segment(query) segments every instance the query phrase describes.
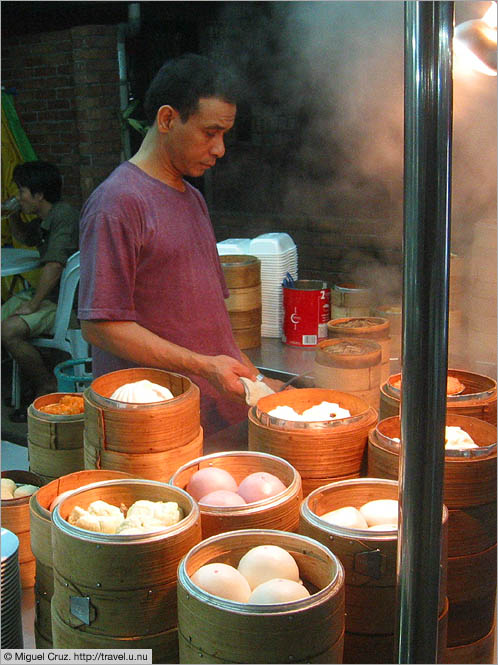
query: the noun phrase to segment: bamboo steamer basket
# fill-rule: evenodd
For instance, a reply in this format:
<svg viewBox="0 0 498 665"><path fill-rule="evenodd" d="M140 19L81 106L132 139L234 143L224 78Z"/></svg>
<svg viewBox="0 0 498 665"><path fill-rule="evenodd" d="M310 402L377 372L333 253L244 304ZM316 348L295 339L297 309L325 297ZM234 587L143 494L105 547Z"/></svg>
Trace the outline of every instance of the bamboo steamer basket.
<svg viewBox="0 0 498 665"><path fill-rule="evenodd" d="M353 394L363 399L378 411L380 406L381 360L382 351L380 345L375 340L351 339L344 337L330 338L318 343L312 368L313 378L317 387L333 389Z"/></svg>
<svg viewBox="0 0 498 665"><path fill-rule="evenodd" d="M225 469L233 476L238 485L249 474L262 471L273 474L279 478L286 487L284 491L273 497L241 506L226 507L199 504L203 538L229 531L254 528L273 529L294 532L298 530L300 504L302 500L302 486L300 474L284 459L260 452L244 451L216 453L198 458L180 467L171 477L170 484L186 490L191 477L199 469L212 467Z"/></svg>
<svg viewBox="0 0 498 665"><path fill-rule="evenodd" d="M471 436L479 448L475 450L458 451L446 451L445 462L443 500L449 509L448 532L448 596L450 603L448 622L448 646L469 643L483 637L489 630L493 621L496 592L496 454L496 427L490 423L468 416L448 414L446 422L448 426L459 426ZM398 477L399 445L393 439L400 437L400 423L398 415L381 421L369 434L368 453L368 473L373 476Z"/></svg>
<svg viewBox="0 0 498 665"><path fill-rule="evenodd" d="M58 504L52 513L52 529L54 584L54 594L52 600L52 628L54 648L153 648L153 662L160 663L178 662L177 633L176 578L179 561L201 538L199 507L186 492L170 485L149 480L121 479L95 483L76 490ZM124 504L128 507L140 498L155 501L177 501L186 516L179 523L154 534L125 535L112 535L90 532L69 524L66 520L75 505L85 508L93 501L98 499L117 505Z"/></svg>
<svg viewBox="0 0 498 665"><path fill-rule="evenodd" d="M372 340L379 344L381 348L381 363L380 382L386 382L390 375L390 323L388 319L379 317L348 317L330 320L327 325L329 338L342 338L365 339Z"/></svg>
<svg viewBox="0 0 498 665"><path fill-rule="evenodd" d="M355 317L370 316L373 303L373 297L372 290L354 283L346 282L344 283L336 284L332 287L331 294L331 318L334 319L346 317Z"/></svg>
<svg viewBox="0 0 498 665"><path fill-rule="evenodd" d="M35 593L35 619L34 623L36 648L52 648L51 604L51 599L53 595L53 584L54 586L52 566L46 566L41 563L35 557L36 570L34 591Z"/></svg>
<svg viewBox="0 0 498 665"><path fill-rule="evenodd" d="M1 505L2 527L14 533L19 540L18 559L19 557L21 588L27 588L33 587L35 582L35 558L31 549L30 536L29 503L30 496L11 499L1 499ZM1 472L1 478L9 478L17 483L30 484L40 487L43 483L42 479L32 472L21 470L6 470Z"/></svg>
<svg viewBox="0 0 498 665"><path fill-rule="evenodd" d="M497 549L496 544L476 554L448 557L448 597L450 602L448 628L448 647L470 644L486 636L492 628L495 620L496 599Z"/></svg>
<svg viewBox="0 0 498 665"><path fill-rule="evenodd" d="M75 393L51 393L37 398L28 408L27 414L28 434L28 449L30 469L42 478L47 483L56 478L84 468L83 455L83 444L84 414L66 415L49 414L39 410L43 406L59 402L62 397L67 394L81 398L81 394Z"/></svg>
<svg viewBox="0 0 498 665"><path fill-rule="evenodd" d="M367 658L369 663L375 663L382 664L398 662L395 656L395 635L348 633L346 630L344 638L344 652L343 663L364 663ZM446 645L447 641L447 629L449 605L447 597L445 600L445 607L438 617L437 638L437 663L449 662L453 663L457 661L446 661L447 651ZM464 661L468 663L477 661Z"/></svg>
<svg viewBox="0 0 498 665"><path fill-rule="evenodd" d="M263 397L248 412L248 446L250 450L268 453L287 460L299 473L302 479L304 497L314 488L345 477L356 477L360 475L369 430L377 421L377 413L367 402L356 396L333 390L314 388L304 388L285 391ZM350 411L351 417L339 419L328 422L296 422L283 420L269 416L269 411L280 405L289 405L300 414L312 405L319 404L324 401L336 403Z"/></svg>
<svg viewBox="0 0 498 665"><path fill-rule="evenodd" d="M357 634L359 646L370 641L365 636L371 636L372 644L383 645L382 653L391 651L391 659L385 662L393 662L392 646L396 622L396 585L397 531L372 531L342 527L320 519L320 515L347 506L359 508L366 502L377 499L398 499L398 485L396 481L372 478L362 478L345 481L335 482L317 489L304 500L301 507L300 533L321 543L335 553L345 569L346 605L345 645L348 641L348 652L352 659L359 649L356 639ZM447 509L443 505L441 549L440 583L438 613L443 618L446 606L447 548ZM348 662L365 662L361 659Z"/></svg>
<svg viewBox="0 0 498 665"><path fill-rule="evenodd" d="M469 644L446 648L444 663L459 664L466 665L470 663L483 664L487 664L496 662L496 623L486 636Z"/></svg>
<svg viewBox="0 0 498 665"><path fill-rule="evenodd" d="M373 308L372 313L374 316L384 318L388 320L390 325L390 364L391 372L395 372L400 370L401 360L402 324L402 309L401 304L393 304L380 305Z"/></svg>
<svg viewBox="0 0 498 665"><path fill-rule="evenodd" d="M200 390L187 377L162 370L146 368L131 368L108 373L94 380L89 388L84 392L85 406L85 432L88 442L95 447L133 454L156 452L163 450L173 449L190 442L199 434L200 422ZM114 391L124 384L139 381L145 379L168 388L174 395L173 399L147 404L130 404L109 399Z"/></svg>
<svg viewBox="0 0 498 665"><path fill-rule="evenodd" d="M321 544L306 537L277 530L251 529L220 534L203 541L189 551L180 564L178 574L178 619L180 663L302 663L342 663L344 624L344 571L337 557ZM202 566L209 563L222 562L236 567L241 557L251 548L260 545L274 545L284 548L294 557L299 568L301 578L312 594L308 599L272 605L259 605L240 603L216 597L201 589L189 579Z"/></svg>
<svg viewBox="0 0 498 665"><path fill-rule="evenodd" d="M75 472L61 477L42 487L30 498L29 505L31 541L31 548L36 561L35 596L35 641L37 648L52 648L51 611L51 600L53 593L53 579L50 505L59 494L101 481L130 477L126 474L116 471L87 470Z"/></svg>
<svg viewBox="0 0 498 665"><path fill-rule="evenodd" d="M488 422L496 426L497 422L497 385L495 380L489 377L457 369L448 369L448 376L457 378L465 387L461 394L455 395L448 395L447 404L447 412L453 414L459 414L477 418ZM398 415L400 404L400 390L393 385L401 379L401 373L391 375L386 383L381 385L380 412L379 420L383 420L388 417Z"/></svg>
<svg viewBox="0 0 498 665"><path fill-rule="evenodd" d="M85 440L85 455L84 459L86 469L100 469L117 470L134 476L167 483L173 470L180 464L185 463L201 455L203 451L203 431L201 427L197 436L190 442L175 449L170 449L156 453L138 454L121 453L111 450L105 450L92 446Z"/></svg>
<svg viewBox="0 0 498 665"><path fill-rule="evenodd" d="M109 373L94 380L89 388L84 392L85 406L84 446L86 467L116 469L141 477L167 482L179 464L202 454L203 433L200 424L200 392L198 387L185 376L166 371L146 368L133 368ZM115 389L126 383L131 383L145 379L169 389L174 395L173 399L144 404L127 403L109 399Z"/></svg>
<svg viewBox="0 0 498 665"><path fill-rule="evenodd" d="M227 286L229 290L229 297L226 301L226 305L229 315L232 329L236 342L240 349L257 348L261 343L261 323L262 317L261 312L262 308L261 299L261 262L257 257L248 255L223 255L220 259Z"/></svg>
<svg viewBox="0 0 498 665"><path fill-rule="evenodd" d="M231 289L229 297L225 302L228 312L243 312L255 310L261 307L261 285L237 289Z"/></svg>
<svg viewBox="0 0 498 665"><path fill-rule="evenodd" d="M227 286L230 289L246 288L259 285L261 282L261 262L256 256L248 255L222 255L220 259L221 264Z"/></svg>
<svg viewBox="0 0 498 665"><path fill-rule="evenodd" d="M261 343L261 331L259 326L251 329L243 329L241 330L233 329L233 334L238 347L242 350L247 349L259 347Z"/></svg>
<svg viewBox="0 0 498 665"><path fill-rule="evenodd" d="M445 458L444 501L449 509L480 506L496 502L496 493L497 489L496 474L497 452L496 448L497 432L496 426L473 417L447 413L446 426L459 426L473 438L479 449L462 451L446 451ZM400 438L400 416L393 416L379 422L369 434L368 453L368 476L398 479L399 443L394 440Z"/></svg>

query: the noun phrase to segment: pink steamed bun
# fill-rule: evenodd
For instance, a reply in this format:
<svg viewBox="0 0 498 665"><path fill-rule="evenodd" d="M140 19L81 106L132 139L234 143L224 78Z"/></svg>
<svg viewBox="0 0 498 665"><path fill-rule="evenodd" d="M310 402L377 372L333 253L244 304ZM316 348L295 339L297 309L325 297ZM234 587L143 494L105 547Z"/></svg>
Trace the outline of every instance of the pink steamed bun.
<svg viewBox="0 0 498 665"><path fill-rule="evenodd" d="M228 507L235 506L246 505L244 498L235 492L221 489L222 490L216 490L200 498L198 502L204 505L219 506Z"/></svg>
<svg viewBox="0 0 498 665"><path fill-rule="evenodd" d="M242 480L237 491L244 498L247 503L258 501L271 497L285 490L286 487L279 478L267 472L262 471L250 474Z"/></svg>
<svg viewBox="0 0 498 665"><path fill-rule="evenodd" d="M237 483L230 473L220 468L214 467L207 467L198 470L192 476L186 488L187 492L197 501L208 494L217 490L225 490L237 492Z"/></svg>

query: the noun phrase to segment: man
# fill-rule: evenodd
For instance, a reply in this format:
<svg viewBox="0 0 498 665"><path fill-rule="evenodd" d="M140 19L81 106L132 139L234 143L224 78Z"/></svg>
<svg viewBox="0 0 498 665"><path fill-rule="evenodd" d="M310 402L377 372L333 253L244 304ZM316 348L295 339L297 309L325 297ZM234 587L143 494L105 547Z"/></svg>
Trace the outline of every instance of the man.
<svg viewBox="0 0 498 665"><path fill-rule="evenodd" d="M93 373L95 377L107 372L133 366L155 367L189 376L201 389L201 422L206 436L248 417L241 377L256 379L258 371L236 346L224 300L228 294L217 252L215 238L205 202L200 192L185 180L183 176L200 177L225 154L224 136L234 125L236 110L235 96L228 76L205 57L189 54L167 62L156 75L146 94L145 107L150 128L139 150L129 161L122 164L92 194L84 207L80 224L81 270L79 310L83 334L92 345Z"/></svg>
<svg viewBox="0 0 498 665"><path fill-rule="evenodd" d="M61 200L62 179L58 168L53 164L42 161L33 161L18 165L14 168L13 178L19 190L18 210L9 216L11 232L15 239L28 246L36 246L39 250L42 266L37 287L25 290L11 297L2 307L2 344L18 363L23 377L29 382L27 394L28 399L56 391L57 383L54 374L47 369L38 350L29 342L29 338L49 333L53 328L57 306L59 281L67 260L78 249L78 210ZM12 414L11 419L15 422L26 422L26 410L24 406ZM38 216L29 223L22 222L19 212Z"/></svg>

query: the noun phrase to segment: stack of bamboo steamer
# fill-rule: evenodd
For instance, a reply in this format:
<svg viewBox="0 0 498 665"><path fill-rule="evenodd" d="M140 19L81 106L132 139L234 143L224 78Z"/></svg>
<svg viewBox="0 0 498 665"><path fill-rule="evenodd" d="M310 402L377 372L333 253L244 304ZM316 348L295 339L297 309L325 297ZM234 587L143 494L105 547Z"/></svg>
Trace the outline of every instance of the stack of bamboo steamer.
<svg viewBox="0 0 498 665"><path fill-rule="evenodd" d="M271 394L262 398L248 412L248 438L249 450L264 452L286 459L301 475L304 497L319 486L338 480L359 477L366 448L368 433L377 421L377 412L364 400L354 395L334 390L314 388L303 388ZM351 416L335 420L322 422L297 422L275 418L268 413L278 406L290 406L298 413L302 413L311 406L320 404L324 401L337 404L341 407L349 410Z"/></svg>
<svg viewBox="0 0 498 665"><path fill-rule="evenodd" d="M31 548L30 535L29 504L30 495L13 499L1 499L2 526L15 534L19 541L18 556L19 560L21 584L22 588L29 588L35 586L35 558ZM1 472L1 477L10 479L17 483L28 484L40 487L43 483L42 479L34 473L21 470L7 470Z"/></svg>
<svg viewBox="0 0 498 665"><path fill-rule="evenodd" d="M381 346L381 355L380 382L386 382L390 375L390 352L391 348L390 339L390 323L388 319L380 317L347 317L329 321L327 325L329 338L351 338L356 341L365 339L372 340Z"/></svg>
<svg viewBox="0 0 498 665"><path fill-rule="evenodd" d="M358 338L336 337L332 339L324 340L317 345L312 370L314 381L316 387L334 389L354 395L363 399L378 412L380 405L381 366L382 356L382 350L378 341Z"/></svg>
<svg viewBox="0 0 498 665"><path fill-rule="evenodd" d="M372 312L374 316L389 320L390 342L390 361L391 371L395 372L399 370L401 366L402 327L402 308L400 303L392 303L391 304L379 305L373 308Z"/></svg>
<svg viewBox="0 0 498 665"><path fill-rule="evenodd" d="M444 495L443 500L449 511L448 528L448 595L449 603L448 626L448 663L489 663L493 647L496 592L496 463L497 459L496 444L497 431L496 426L477 418L455 414L447 414L447 426L456 426L467 432L479 447L478 451L447 451L445 458ZM368 472L369 476L396 479L398 475L400 426L399 416L394 416L381 421L369 434L368 455Z"/></svg>
<svg viewBox="0 0 498 665"><path fill-rule="evenodd" d="M221 534L204 540L187 554L180 564L178 572L178 620L180 663L341 663L343 654L344 626L344 571L339 559L320 543L301 535L266 529L249 529ZM236 567L242 557L253 547L270 545L283 548L289 552L298 565L300 579L310 592L311 596L286 604L256 605L236 602L213 596L193 583L190 577L202 566L211 563L223 563Z"/></svg>
<svg viewBox="0 0 498 665"><path fill-rule="evenodd" d="M51 512L50 507L53 501L60 495L92 483L101 481L128 477L128 474L115 471L93 470L86 470L73 473L59 478L42 487L31 497L29 504L31 539L31 548L36 562L35 593L35 620L34 627L35 643L37 648L52 648L51 603L54 589L51 532Z"/></svg>
<svg viewBox="0 0 498 665"><path fill-rule="evenodd" d="M272 474L281 480L287 489L277 495L242 506L213 506L199 503L201 518L203 538L234 530L257 528L275 529L283 531L297 531L299 524L299 511L302 498L302 484L300 474L287 461L279 457L259 452L247 451L234 451L230 452L215 453L201 457L182 466L173 475L170 481L172 485L186 490L189 482L194 473L203 468L220 468L230 473L238 485L249 474L260 472Z"/></svg>
<svg viewBox="0 0 498 665"><path fill-rule="evenodd" d="M100 482L74 491L55 508L52 514L52 527L54 592L52 600L52 631L54 648L83 649L152 649L153 663L178 663L177 572L179 562L201 539L200 515L196 502L184 491L166 484L147 480L123 479ZM96 499L118 506L122 504L128 507L137 500L177 502L185 516L180 522L155 533L132 535L112 535L88 531L69 524L66 520L75 506L85 508Z"/></svg>
<svg viewBox="0 0 498 665"><path fill-rule="evenodd" d="M373 305L373 294L372 289L350 282L346 282L333 285L331 292L331 318L334 319L348 317L355 317L370 316Z"/></svg>
<svg viewBox="0 0 498 665"><path fill-rule="evenodd" d="M83 432L84 428L84 414L70 415L54 415L39 410L40 408L60 401L61 397L66 394L81 397L78 393L51 393L37 398L28 408L27 414L28 436L28 449L30 470L42 478L45 483L50 482L56 478L84 468Z"/></svg>
<svg viewBox="0 0 498 665"><path fill-rule="evenodd" d="M248 255L223 255L220 259L226 282L230 295L226 301L226 305L229 315L234 336L240 349L247 349L259 347L261 343L261 328L262 316L261 293L261 262L257 257Z"/></svg>
<svg viewBox="0 0 498 665"><path fill-rule="evenodd" d="M461 370L449 369L448 376L459 380L464 387L460 393L455 395L447 395L447 410L449 414L458 414L478 418L495 425L497 421L497 384L495 380L489 377ZM381 385L380 408L380 420L399 414L401 395L400 387L401 373L397 373L389 377L388 381Z"/></svg>
<svg viewBox="0 0 498 665"><path fill-rule="evenodd" d="M185 376L161 370L145 368L132 368L109 373L95 379L84 393L85 407L84 440L85 468L119 470L141 478L167 482L179 466L201 455L203 451L203 431L200 425L200 389ZM144 404L119 402L109 398L118 387L145 379L168 388L174 395L173 399Z"/></svg>
<svg viewBox="0 0 498 665"><path fill-rule="evenodd" d="M345 583L346 615L343 663L394 663L396 616L396 585L397 531L372 531L342 527L325 521L319 517L330 511L349 506L357 508L370 501L380 499L398 499L398 482L373 478L362 478L332 483L317 489L306 498L301 507L301 520L299 532L325 545L339 558L345 570ZM448 605L446 596L447 511L443 506L440 581L438 612L438 662L444 662Z"/></svg>

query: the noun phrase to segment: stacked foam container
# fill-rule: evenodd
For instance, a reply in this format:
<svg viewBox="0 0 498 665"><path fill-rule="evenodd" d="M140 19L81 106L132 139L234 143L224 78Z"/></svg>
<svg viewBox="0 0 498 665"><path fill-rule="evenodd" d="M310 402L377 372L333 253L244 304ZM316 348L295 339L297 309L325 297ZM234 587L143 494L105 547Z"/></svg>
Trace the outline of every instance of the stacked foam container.
<svg viewBox="0 0 498 665"><path fill-rule="evenodd" d="M217 243L218 255L243 254L255 256L261 260L261 287L262 315L261 336L266 337L280 338L282 333L283 313L283 306L282 283L288 272L295 281L298 277L298 265L297 248L293 240L287 233L274 232L260 235L252 239L246 238L231 238Z"/></svg>

